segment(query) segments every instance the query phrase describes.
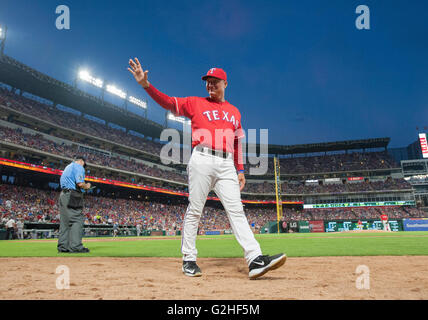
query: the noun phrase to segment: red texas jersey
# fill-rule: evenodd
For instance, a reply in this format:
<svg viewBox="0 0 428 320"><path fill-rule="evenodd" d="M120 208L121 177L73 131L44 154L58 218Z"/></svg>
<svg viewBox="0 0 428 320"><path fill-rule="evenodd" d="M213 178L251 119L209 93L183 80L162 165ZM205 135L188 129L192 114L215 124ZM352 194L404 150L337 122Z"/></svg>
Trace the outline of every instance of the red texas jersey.
<svg viewBox="0 0 428 320"><path fill-rule="evenodd" d="M212 149L233 153L235 166L239 171L244 170L241 144L239 143L239 139L245 137L241 124L241 116L239 110L228 102L215 102L209 98L193 97L187 97L183 98L171 97L161 92L150 84L145 90L156 102L164 108L171 111L177 115L181 115L189 118L192 122L192 148L199 144L203 145Z"/></svg>
<svg viewBox="0 0 428 320"><path fill-rule="evenodd" d="M383 214L382 216L381 214L381 220L383 221L387 221L388 219L387 215Z"/></svg>
<svg viewBox="0 0 428 320"><path fill-rule="evenodd" d="M241 126L241 115L238 109L228 102L215 102L209 98L195 97L189 97L181 98L173 97L175 104L175 111L176 115L185 116L191 120L192 134L192 147L200 144L213 149L226 151L232 153L234 152L234 145L235 137L239 139L245 136Z"/></svg>

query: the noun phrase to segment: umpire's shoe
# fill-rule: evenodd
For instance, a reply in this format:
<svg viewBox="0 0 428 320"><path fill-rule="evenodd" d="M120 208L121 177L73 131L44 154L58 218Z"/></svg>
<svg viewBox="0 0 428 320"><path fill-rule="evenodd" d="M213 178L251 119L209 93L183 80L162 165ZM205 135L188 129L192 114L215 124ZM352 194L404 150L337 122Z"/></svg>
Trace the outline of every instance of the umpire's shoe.
<svg viewBox="0 0 428 320"><path fill-rule="evenodd" d="M88 248L84 247L82 249L78 250L71 251L71 250L68 252L73 253L89 253L90 251Z"/></svg>
<svg viewBox="0 0 428 320"><path fill-rule="evenodd" d="M202 274L201 270L198 266L195 261L183 261L183 263L182 270L185 275L192 277L198 277L202 276Z"/></svg>
<svg viewBox="0 0 428 320"><path fill-rule="evenodd" d="M286 254L280 254L272 256L261 255L256 258L250 263L249 268L249 279L255 279L262 276L266 273L271 270L277 269L285 263L286 259Z"/></svg>

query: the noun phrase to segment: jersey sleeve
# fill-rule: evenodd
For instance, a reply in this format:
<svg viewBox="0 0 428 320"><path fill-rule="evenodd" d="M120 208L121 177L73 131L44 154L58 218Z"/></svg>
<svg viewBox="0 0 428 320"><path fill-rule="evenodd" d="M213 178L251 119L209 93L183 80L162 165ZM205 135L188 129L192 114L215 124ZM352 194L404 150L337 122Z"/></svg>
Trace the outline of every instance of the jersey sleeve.
<svg viewBox="0 0 428 320"><path fill-rule="evenodd" d="M174 114L180 116L184 116L190 119L192 119L192 118L194 114L194 107L193 109L194 103L194 97L187 97L183 98L177 97L173 97L175 104L175 110Z"/></svg>
<svg viewBox="0 0 428 320"><path fill-rule="evenodd" d="M170 111L177 116L184 116L190 118L193 116L192 100L193 101L192 97L179 98L177 97L171 97L161 92L157 89L151 84L145 89L152 99L156 102L162 107Z"/></svg>
<svg viewBox="0 0 428 320"><path fill-rule="evenodd" d="M241 139L245 137L245 132L242 127L241 121L240 120L235 131L235 136L237 139Z"/></svg>
<svg viewBox="0 0 428 320"><path fill-rule="evenodd" d="M240 171L244 171L243 161L242 148L242 143L240 139L236 138L235 137L234 144L234 154L233 152L234 158L234 162L236 170Z"/></svg>

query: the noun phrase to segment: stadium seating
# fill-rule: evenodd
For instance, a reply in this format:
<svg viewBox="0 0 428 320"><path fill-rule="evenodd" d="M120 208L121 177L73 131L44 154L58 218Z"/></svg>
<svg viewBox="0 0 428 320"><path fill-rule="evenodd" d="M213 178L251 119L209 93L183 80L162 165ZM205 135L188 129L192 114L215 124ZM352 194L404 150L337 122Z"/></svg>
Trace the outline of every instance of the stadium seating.
<svg viewBox="0 0 428 320"><path fill-rule="evenodd" d="M79 154L85 157L88 163L109 167L156 177L161 177L165 179L172 180L179 182L186 182L188 177L173 171L163 170L139 163L134 160L128 160L114 156L110 156L99 153L86 152L81 150L75 145L58 144L44 138L40 135L25 134L19 129L13 129L0 126L0 139L4 141L13 143L33 148L54 154L71 158L75 155Z"/></svg>
<svg viewBox="0 0 428 320"><path fill-rule="evenodd" d="M357 183L345 183L321 185L307 185L303 182L284 182L281 186L282 194L317 194L321 193L334 194L339 194L347 192L357 192L378 191L401 190L409 190L413 188L410 183L403 179L387 179L384 181L377 181ZM275 192L275 184L272 182L265 182L261 183L248 183L246 186L246 192L253 193L266 193L271 194Z"/></svg>
<svg viewBox="0 0 428 320"><path fill-rule="evenodd" d="M80 151L76 145L59 144L46 139L41 134L33 134L23 133L21 129L13 129L0 126L0 139L4 141L41 150L50 153L71 158L76 154L80 154L86 157L88 163L95 164L108 167L165 179L183 183L187 183L187 176L175 171L163 170L159 168L145 165L134 160L127 160L114 156L110 156L107 154ZM411 189L411 185L403 179L389 179L391 180L365 183L341 184L319 185L314 186L301 183L283 183L282 188L283 192L289 194L339 193L348 192ZM273 182L255 183L248 182L246 186L245 192L250 193L274 193L274 186ZM186 188L177 186L176 190L185 191ZM114 178L114 176L107 176L104 178Z"/></svg>

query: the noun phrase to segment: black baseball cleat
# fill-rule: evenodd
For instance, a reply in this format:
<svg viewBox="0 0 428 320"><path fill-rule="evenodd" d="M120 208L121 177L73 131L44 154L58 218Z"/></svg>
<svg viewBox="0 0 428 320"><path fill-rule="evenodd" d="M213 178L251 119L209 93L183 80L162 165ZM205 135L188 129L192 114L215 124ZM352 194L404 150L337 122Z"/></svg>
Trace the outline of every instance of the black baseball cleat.
<svg viewBox="0 0 428 320"><path fill-rule="evenodd" d="M285 263L286 259L286 254L278 254L273 256L261 255L256 258L250 263L249 268L249 279L255 279L262 276L266 273L271 270L277 269Z"/></svg>
<svg viewBox="0 0 428 320"><path fill-rule="evenodd" d="M82 249L73 251L70 250L69 252L72 253L89 253L90 251L88 248L84 247Z"/></svg>
<svg viewBox="0 0 428 320"><path fill-rule="evenodd" d="M58 253L68 253L71 252L67 249L62 249L58 248Z"/></svg>
<svg viewBox="0 0 428 320"><path fill-rule="evenodd" d="M192 277L198 277L202 276L202 274L201 270L198 266L195 261L183 261L183 263L182 270L185 275Z"/></svg>

